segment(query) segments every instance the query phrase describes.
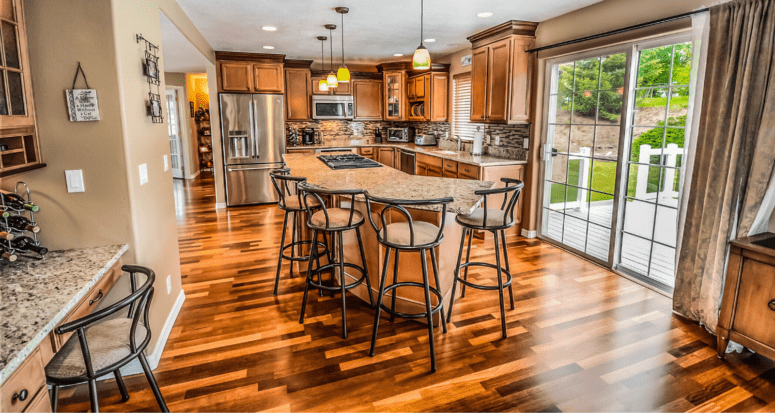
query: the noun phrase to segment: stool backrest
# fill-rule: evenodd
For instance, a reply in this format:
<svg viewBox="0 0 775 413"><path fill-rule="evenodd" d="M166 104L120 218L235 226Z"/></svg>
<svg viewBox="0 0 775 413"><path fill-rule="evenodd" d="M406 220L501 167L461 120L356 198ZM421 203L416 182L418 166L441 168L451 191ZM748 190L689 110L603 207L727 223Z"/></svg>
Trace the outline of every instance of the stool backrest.
<svg viewBox="0 0 775 413"><path fill-rule="evenodd" d="M448 203L449 204L455 200L451 197L447 197L434 199L412 200L385 198L374 196L365 191L364 193L366 200L369 220L372 226L377 233L378 241L389 246L387 230L388 225L386 218L391 211L395 211L404 216L409 226L411 247L420 247L424 245L430 245L437 244L442 239ZM416 207L419 206L441 206L441 221L439 226L439 230L433 242L427 244L417 245L416 242L414 221L409 212L405 207ZM372 216L371 202L384 205L380 211L376 212L379 217L381 227L376 224Z"/></svg>
<svg viewBox="0 0 775 413"><path fill-rule="evenodd" d="M475 194L484 196L483 205L484 211L483 224L487 223L487 211L490 206L488 204L488 198L494 195L503 194L503 200L499 208L503 213L503 226L509 225L513 222L513 212L524 185L522 181L512 178L504 177L500 180L505 183L504 187L475 191Z"/></svg>
<svg viewBox="0 0 775 413"><path fill-rule="evenodd" d="M299 184L306 181L306 178L302 177L290 176L290 169L277 169L269 173L274 187L279 197L278 204L280 208L286 208L288 198L296 196L299 204L297 205L302 206L302 197L301 193L298 189Z"/></svg>
<svg viewBox="0 0 775 413"><path fill-rule="evenodd" d="M351 227L353 223L353 219L355 210L355 196L363 194L365 190L359 189L348 189L332 190L314 187L305 182L303 182L297 186L302 195L304 209L307 211L308 226L317 226L312 223L313 210L319 208L323 211L325 218L325 227L330 227L330 220L328 210L324 201L321 196L347 196L351 197L349 212L349 218L347 227Z"/></svg>

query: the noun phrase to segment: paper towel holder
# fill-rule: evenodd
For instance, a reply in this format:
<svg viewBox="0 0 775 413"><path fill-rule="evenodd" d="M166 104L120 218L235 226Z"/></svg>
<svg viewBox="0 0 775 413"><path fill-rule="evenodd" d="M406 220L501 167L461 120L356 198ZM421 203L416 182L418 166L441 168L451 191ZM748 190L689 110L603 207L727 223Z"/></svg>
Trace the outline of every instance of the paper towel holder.
<svg viewBox="0 0 775 413"><path fill-rule="evenodd" d="M471 151L471 155L476 156L481 156L483 151L483 145L484 133L481 129L481 126L477 126L474 135L474 140Z"/></svg>

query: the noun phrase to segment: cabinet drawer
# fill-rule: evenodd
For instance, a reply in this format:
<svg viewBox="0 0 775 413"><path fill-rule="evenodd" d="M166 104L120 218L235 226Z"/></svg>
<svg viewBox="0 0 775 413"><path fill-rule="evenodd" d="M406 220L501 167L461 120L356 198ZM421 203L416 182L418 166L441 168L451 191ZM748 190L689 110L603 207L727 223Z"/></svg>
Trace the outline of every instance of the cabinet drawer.
<svg viewBox="0 0 775 413"><path fill-rule="evenodd" d="M458 170L458 163L459 162L445 159L443 161L443 168L445 172L455 173L456 174Z"/></svg>
<svg viewBox="0 0 775 413"><path fill-rule="evenodd" d="M36 413L51 412L52 410L49 394L47 388L43 388L35 397L29 404L24 413Z"/></svg>
<svg viewBox="0 0 775 413"><path fill-rule="evenodd" d="M744 335L767 345L775 346L775 302L771 307L770 302L775 300L775 267L752 259L744 258L736 309L732 329Z"/></svg>
<svg viewBox="0 0 775 413"><path fill-rule="evenodd" d="M360 154L363 155L373 155L374 151L374 148L372 147L363 147L359 149Z"/></svg>
<svg viewBox="0 0 775 413"><path fill-rule="evenodd" d="M442 169L443 160L441 158L424 154L418 153L416 156L416 162L420 162L430 167L435 167L438 169Z"/></svg>
<svg viewBox="0 0 775 413"><path fill-rule="evenodd" d="M41 360L40 352L36 349L22 364L3 385L0 394L2 401L0 405L2 412L22 412L26 407L32 403L41 388L45 387L45 378L44 367ZM19 400L18 396L24 394L23 391L26 391L25 400ZM14 395L18 395L16 399L14 399Z"/></svg>
<svg viewBox="0 0 775 413"><path fill-rule="evenodd" d="M459 177L473 179L477 180L480 178L479 171L479 167L463 163L459 163L458 168L458 173Z"/></svg>
<svg viewBox="0 0 775 413"><path fill-rule="evenodd" d="M121 265L120 261L110 269L90 290L58 325L62 325L81 318L91 313L101 299L105 296L121 274ZM61 335L54 333L57 339L57 351L63 346L72 333L72 332Z"/></svg>
<svg viewBox="0 0 775 413"><path fill-rule="evenodd" d="M443 173L441 168L438 168L433 166L429 166L427 170L427 176L436 177L443 177Z"/></svg>

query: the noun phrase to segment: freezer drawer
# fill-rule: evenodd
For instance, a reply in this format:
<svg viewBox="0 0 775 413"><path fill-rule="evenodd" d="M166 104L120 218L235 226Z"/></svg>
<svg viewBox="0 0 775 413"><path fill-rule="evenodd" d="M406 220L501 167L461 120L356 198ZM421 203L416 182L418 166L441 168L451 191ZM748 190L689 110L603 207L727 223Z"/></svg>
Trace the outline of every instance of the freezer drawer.
<svg viewBox="0 0 775 413"><path fill-rule="evenodd" d="M278 202L278 196L271 182L270 173L273 170L282 168L282 164L254 164L252 165L226 165L226 191L227 205L231 206L255 204L270 203L274 203Z"/></svg>

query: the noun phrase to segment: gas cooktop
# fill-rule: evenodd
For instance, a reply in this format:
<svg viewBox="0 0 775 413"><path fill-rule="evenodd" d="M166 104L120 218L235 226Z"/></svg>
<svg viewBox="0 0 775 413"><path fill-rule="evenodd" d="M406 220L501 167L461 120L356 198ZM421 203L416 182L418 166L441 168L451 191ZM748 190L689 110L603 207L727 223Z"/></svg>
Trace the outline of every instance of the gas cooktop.
<svg viewBox="0 0 775 413"><path fill-rule="evenodd" d="M327 155L322 155L317 157L323 162L332 169L347 169L368 168L381 167L382 165L372 160L353 153L351 154Z"/></svg>

